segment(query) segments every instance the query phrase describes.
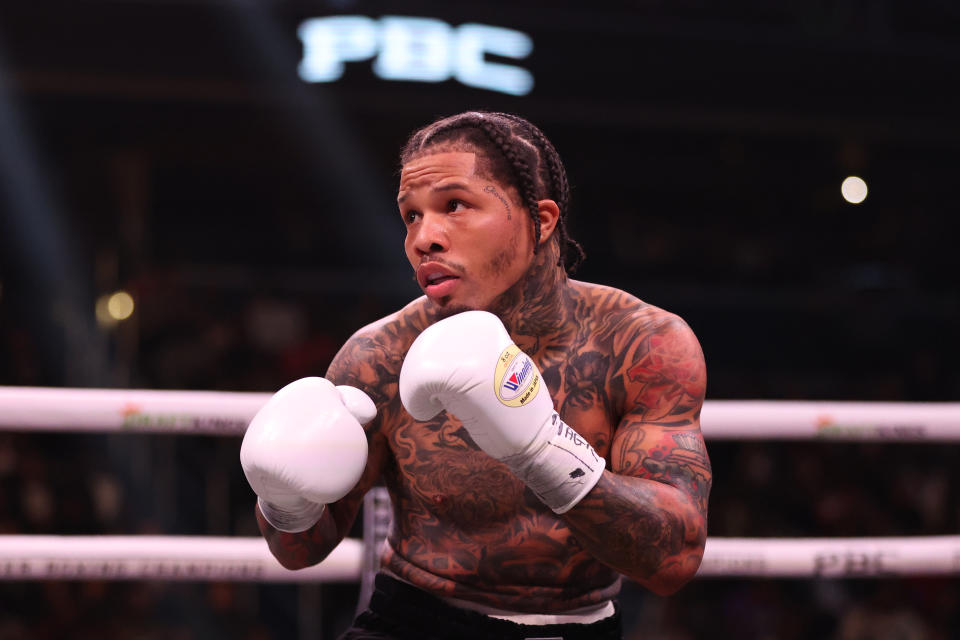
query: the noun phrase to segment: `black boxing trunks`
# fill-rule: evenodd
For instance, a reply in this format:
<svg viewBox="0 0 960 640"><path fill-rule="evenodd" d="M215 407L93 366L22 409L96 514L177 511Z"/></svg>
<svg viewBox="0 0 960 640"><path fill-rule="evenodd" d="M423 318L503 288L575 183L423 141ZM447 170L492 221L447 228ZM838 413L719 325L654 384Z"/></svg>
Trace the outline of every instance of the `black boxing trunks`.
<svg viewBox="0 0 960 640"><path fill-rule="evenodd" d="M368 608L356 618L353 625L339 640L608 640L622 640L620 613L616 605L613 615L589 624L570 623L558 624L521 624L454 606L420 589L382 573L376 575L374 591Z"/></svg>

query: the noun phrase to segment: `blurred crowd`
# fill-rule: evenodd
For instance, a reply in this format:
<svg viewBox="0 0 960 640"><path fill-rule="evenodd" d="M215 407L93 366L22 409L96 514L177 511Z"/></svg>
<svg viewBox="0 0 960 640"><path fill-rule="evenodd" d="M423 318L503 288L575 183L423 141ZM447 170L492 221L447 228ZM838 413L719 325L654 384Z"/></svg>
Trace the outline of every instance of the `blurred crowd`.
<svg viewBox="0 0 960 640"><path fill-rule="evenodd" d="M238 465L239 437L0 432L0 534L129 534L255 536L254 499ZM710 507L711 536L875 536L951 534L960 529L960 479L954 446L928 443L707 442L716 477ZM353 618L359 585L269 585L217 582L50 581L0 582L0 640L23 638L162 638L203 639L334 638ZM627 639L688 640L723 637L747 640L822 638L841 640L944 640L957 637L960 626L960 586L954 578L891 578L879 579L742 580L698 578L672 597L655 597L634 584L625 583L622 604ZM182 291L141 307L136 344L117 387L271 391L300 376L322 374L341 343L359 326L389 311L388 302L362 299L333 304L328 298L293 302L284 296L192 296ZM6 316L0 353L1 384L56 385L26 327ZM711 379L721 388L815 399L822 390L804 387L802 375L781 386L747 364L740 368L721 357ZM852 399L911 400L911 372L884 373L889 383L859 399L860 377L843 387L841 368L835 394ZM926 367L946 366L928 352Z"/></svg>
<svg viewBox="0 0 960 640"><path fill-rule="evenodd" d="M270 392L299 377L321 374L350 333L402 305L416 293L400 250L403 226L394 206L402 135L437 115L466 108L520 109L543 128L565 160L574 198L569 227L590 255L577 278L616 286L685 317L703 344L709 374L708 398L957 402L960 398L960 256L947 223L955 196L959 108L944 82L956 75L959 9L952 2L854 3L545 3L435 3L444 22L508 17L536 35L537 94L524 101L447 83L413 84L375 80L367 61L351 61L340 90L325 84L308 91L295 76L298 20L320 11L363 11L365 2L271 2L4 2L0 30L0 385L217 390ZM255 536L254 499L238 463L240 437L0 432L0 533ZM868 536L956 534L960 528L960 472L956 444L708 441L715 479L710 505L710 536ZM0 581L0 639L97 638L249 639L334 638L354 617L358 584L277 585L213 582ZM960 580L943 578L764 580L697 579L666 599L626 582L622 600L627 640L773 639L930 640L960 638ZM137 308L127 321L94 323L93 301L120 288L129 289ZM853 173L869 180L871 196L859 206L840 198L840 180ZM432 13L431 3L404 3L404 11Z"/></svg>

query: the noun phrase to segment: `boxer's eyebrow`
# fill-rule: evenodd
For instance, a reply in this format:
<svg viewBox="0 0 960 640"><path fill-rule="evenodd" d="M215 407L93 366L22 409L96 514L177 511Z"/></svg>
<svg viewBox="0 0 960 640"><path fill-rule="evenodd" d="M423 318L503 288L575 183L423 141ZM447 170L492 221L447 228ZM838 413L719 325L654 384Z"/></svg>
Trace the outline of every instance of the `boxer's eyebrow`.
<svg viewBox="0 0 960 640"><path fill-rule="evenodd" d="M435 192L439 192L453 190L461 190L470 191L469 187L462 183L450 183L432 188L431 191Z"/></svg>
<svg viewBox="0 0 960 640"><path fill-rule="evenodd" d="M431 187L430 189L431 193L439 193L443 191L453 191L458 190L473 193L473 192L468 185L462 182L449 182L436 187ZM403 193L397 197L397 204L403 204L403 201L407 199L408 193Z"/></svg>
<svg viewBox="0 0 960 640"><path fill-rule="evenodd" d="M465 183L455 182L445 184L431 188L431 192L441 192L453 190L462 190L470 192L472 190ZM398 204L402 204L406 199L409 193L404 193L399 195L397 200Z"/></svg>

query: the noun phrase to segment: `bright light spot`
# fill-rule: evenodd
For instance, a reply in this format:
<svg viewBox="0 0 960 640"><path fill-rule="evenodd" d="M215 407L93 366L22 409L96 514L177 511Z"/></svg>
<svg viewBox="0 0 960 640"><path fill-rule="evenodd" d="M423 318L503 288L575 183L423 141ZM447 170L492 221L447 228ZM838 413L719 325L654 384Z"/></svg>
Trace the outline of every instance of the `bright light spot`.
<svg viewBox="0 0 960 640"><path fill-rule="evenodd" d="M96 301L95 312L98 323L103 327L110 327L121 321L128 319L133 314L135 307L134 300L130 294L124 291L118 291L112 294L100 296Z"/></svg>
<svg viewBox="0 0 960 640"><path fill-rule="evenodd" d="M134 301L130 294L124 291L117 291L108 298L107 309L111 317L119 321L125 320L131 316L134 310Z"/></svg>
<svg viewBox="0 0 960 640"><path fill-rule="evenodd" d="M853 204L858 204L864 201L868 192L867 186L864 180L856 176L849 176L843 182L841 186L841 192L845 200Z"/></svg>

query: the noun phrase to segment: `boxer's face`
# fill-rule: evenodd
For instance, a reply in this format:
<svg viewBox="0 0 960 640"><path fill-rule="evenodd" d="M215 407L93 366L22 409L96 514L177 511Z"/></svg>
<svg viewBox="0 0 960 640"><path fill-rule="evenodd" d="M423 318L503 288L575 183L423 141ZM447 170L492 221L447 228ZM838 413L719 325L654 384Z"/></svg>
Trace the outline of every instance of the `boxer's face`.
<svg viewBox="0 0 960 640"><path fill-rule="evenodd" d="M520 279L530 266L533 256L533 236L529 214L519 203L515 190L476 173L477 158L475 153L450 151L423 155L408 162L402 169L398 199L399 209L406 228L405 250L421 288L434 303L447 310L487 309L499 295Z"/></svg>

